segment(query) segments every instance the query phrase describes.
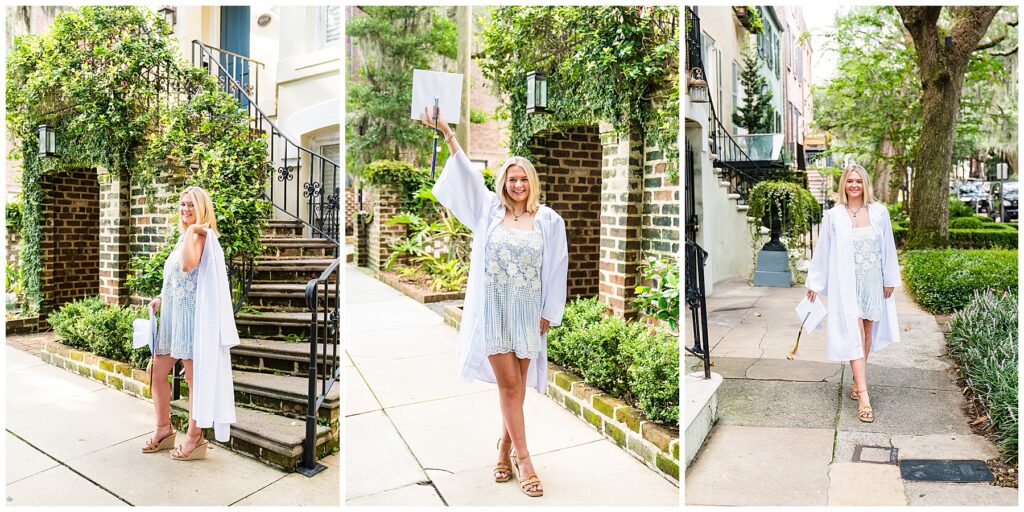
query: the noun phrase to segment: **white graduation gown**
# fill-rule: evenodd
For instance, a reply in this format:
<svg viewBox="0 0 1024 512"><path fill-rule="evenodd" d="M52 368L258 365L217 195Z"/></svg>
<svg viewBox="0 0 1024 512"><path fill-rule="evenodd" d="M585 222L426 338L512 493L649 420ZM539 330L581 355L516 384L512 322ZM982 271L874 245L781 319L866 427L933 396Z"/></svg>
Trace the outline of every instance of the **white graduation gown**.
<svg viewBox="0 0 1024 512"><path fill-rule="evenodd" d="M827 337L826 356L831 361L849 361L864 357L861 335L860 310L857 298L852 236L852 220L845 210L845 205L837 205L825 212L819 231L819 236L806 280L806 287L816 292L821 297L828 297L826 331ZM879 203L870 203L867 208L870 222L880 247L883 287L895 287L901 282L899 266L889 214L885 206ZM894 294L884 301L884 313L882 319L872 323L871 352L879 351L891 343L900 341Z"/></svg>
<svg viewBox="0 0 1024 512"><path fill-rule="evenodd" d="M491 233L502 221L506 212L496 193L486 188L481 174L475 170L462 149L450 156L432 191L442 205L452 211L455 216L473 232L470 267L458 344L458 353L461 377L470 382L477 379L495 384L495 377L485 354L486 346L484 335L485 251L487 241ZM549 320L551 328L561 323L566 297L568 258L564 221L553 209L542 205L535 215L534 226L541 231L543 238L543 257L541 270L542 318ZM545 392L547 379L547 363L546 336L543 336L539 356L531 361L527 375L527 384L540 392Z"/></svg>
<svg viewBox="0 0 1024 512"><path fill-rule="evenodd" d="M240 343L235 321L223 251L214 233L208 230L199 267L196 304L193 361L192 417L200 428L213 428L217 442L227 442L230 437L230 424L236 422L230 349Z"/></svg>

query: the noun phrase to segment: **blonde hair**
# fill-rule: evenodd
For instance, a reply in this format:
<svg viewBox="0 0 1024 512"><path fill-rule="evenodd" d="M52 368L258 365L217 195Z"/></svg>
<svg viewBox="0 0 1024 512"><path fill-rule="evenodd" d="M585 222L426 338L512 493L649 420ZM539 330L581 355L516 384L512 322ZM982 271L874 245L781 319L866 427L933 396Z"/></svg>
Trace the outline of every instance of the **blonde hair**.
<svg viewBox="0 0 1024 512"><path fill-rule="evenodd" d="M526 211L532 213L538 211L540 204L540 191L539 178L536 170L532 163L526 158L519 156L513 156L505 161L495 176L495 191L498 195L501 202L508 210L512 210L512 200L507 194L505 185L506 175L510 166L517 166L523 169L526 174L530 188L526 203Z"/></svg>
<svg viewBox="0 0 1024 512"><path fill-rule="evenodd" d="M875 201L871 179L866 169L856 163L850 162L845 167L839 181L839 187L837 199L837 203L845 205L848 201L846 189L846 185L850 172L856 171L860 176L863 182L863 198L864 206Z"/></svg>
<svg viewBox="0 0 1024 512"><path fill-rule="evenodd" d="M183 198L187 196L191 199L194 205L196 218L196 224L208 224L209 229L212 230L215 235L219 236L216 224L216 219L212 201L209 195L203 188L196 186L189 186L180 193L179 198ZM180 207L179 209L178 229L183 235L188 227L180 217Z"/></svg>

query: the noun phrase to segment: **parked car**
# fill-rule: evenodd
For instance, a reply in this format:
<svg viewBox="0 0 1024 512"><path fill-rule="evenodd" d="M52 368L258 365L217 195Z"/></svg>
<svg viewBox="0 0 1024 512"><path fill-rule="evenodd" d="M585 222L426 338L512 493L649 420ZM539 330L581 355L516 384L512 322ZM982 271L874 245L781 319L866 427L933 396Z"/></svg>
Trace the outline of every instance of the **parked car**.
<svg viewBox="0 0 1024 512"><path fill-rule="evenodd" d="M990 209L990 200L987 187L984 182L965 182L958 187L957 198L966 205L978 212L988 212Z"/></svg>
<svg viewBox="0 0 1024 512"><path fill-rule="evenodd" d="M1002 184L1003 191L1000 191L1000 182L992 182L990 192L992 207L988 215L993 218L997 218L1000 214L1000 210L1001 202L1005 200L1004 212L1005 216L1001 221L1006 222L1018 219L1018 182L1014 181L1007 181Z"/></svg>

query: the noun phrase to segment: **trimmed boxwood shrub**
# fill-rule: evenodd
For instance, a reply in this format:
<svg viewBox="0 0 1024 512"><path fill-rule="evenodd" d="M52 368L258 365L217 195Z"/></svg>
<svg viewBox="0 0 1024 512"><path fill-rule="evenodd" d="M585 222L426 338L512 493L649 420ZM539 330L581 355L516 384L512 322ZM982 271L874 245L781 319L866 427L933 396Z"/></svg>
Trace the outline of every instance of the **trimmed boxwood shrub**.
<svg viewBox="0 0 1024 512"><path fill-rule="evenodd" d="M148 347L132 349L132 323L136 318L147 318L148 314L144 306L133 306L121 307L106 304L97 296L66 304L48 316L48 321L65 345L90 351L99 356L130 364L139 368L144 368L150 355Z"/></svg>
<svg viewBox="0 0 1024 512"><path fill-rule="evenodd" d="M975 392L984 409L996 443L1006 460L1015 463L1019 457L1017 444L1019 423L1018 404L1018 296L1014 293L997 293L987 290L982 293L976 294L964 308L953 316L947 340L949 353L958 363L959 372L966 382Z"/></svg>
<svg viewBox="0 0 1024 512"><path fill-rule="evenodd" d="M967 305L976 291L991 290L1016 290L1018 279L1017 250L967 250L945 249L907 251L902 254L904 281L908 291L917 303L930 312L938 314L948 314Z"/></svg>
<svg viewBox="0 0 1024 512"><path fill-rule="evenodd" d="M994 229L950 229L949 236L950 245L955 248L974 249L1001 248L1012 249L1018 247L1018 233L1016 230L1001 228Z"/></svg>
<svg viewBox="0 0 1024 512"><path fill-rule="evenodd" d="M648 419L669 423L677 423L679 411L679 351L677 338L654 330L647 324L627 321L615 316L604 316L607 306L596 297L574 301L566 306L562 325L551 329L548 335L548 355L550 360L578 374L587 383L626 400L641 410Z"/></svg>
<svg viewBox="0 0 1024 512"><path fill-rule="evenodd" d="M952 229L981 229L982 225L982 221L976 217L955 217L950 219L949 226Z"/></svg>
<svg viewBox="0 0 1024 512"><path fill-rule="evenodd" d="M949 218L970 217L975 216L975 211L961 201L955 198L950 198L949 205Z"/></svg>

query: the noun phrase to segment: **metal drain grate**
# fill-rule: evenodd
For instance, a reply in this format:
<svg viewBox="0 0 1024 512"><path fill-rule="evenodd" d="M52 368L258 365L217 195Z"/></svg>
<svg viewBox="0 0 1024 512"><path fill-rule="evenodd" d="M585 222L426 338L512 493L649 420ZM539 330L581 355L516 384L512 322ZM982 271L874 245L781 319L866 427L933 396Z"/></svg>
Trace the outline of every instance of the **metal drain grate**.
<svg viewBox="0 0 1024 512"><path fill-rule="evenodd" d="M852 462L861 462L893 465L898 464L898 449L893 447L874 446L862 445L856 445L854 450Z"/></svg>
<svg viewBox="0 0 1024 512"><path fill-rule="evenodd" d="M995 478L985 462L980 460L904 460L900 462L901 475L904 480L942 482L982 482L991 481Z"/></svg>

